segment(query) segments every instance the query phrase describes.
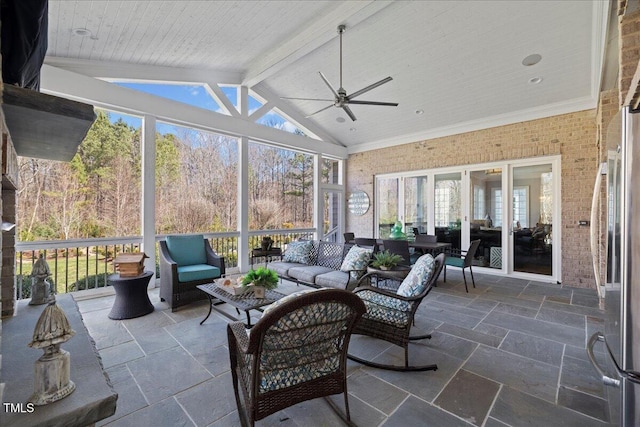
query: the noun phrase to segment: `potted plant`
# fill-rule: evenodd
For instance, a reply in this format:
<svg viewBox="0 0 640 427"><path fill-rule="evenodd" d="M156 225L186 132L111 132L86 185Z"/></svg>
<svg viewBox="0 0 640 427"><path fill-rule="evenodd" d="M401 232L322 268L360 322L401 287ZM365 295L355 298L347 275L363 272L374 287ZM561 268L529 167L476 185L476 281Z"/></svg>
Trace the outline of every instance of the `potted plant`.
<svg viewBox="0 0 640 427"><path fill-rule="evenodd" d="M242 281L243 286L253 285L255 298L264 298L266 290L274 289L277 287L279 278L276 272L265 267L258 267L257 269L249 271L244 277Z"/></svg>
<svg viewBox="0 0 640 427"><path fill-rule="evenodd" d="M403 261L403 257L397 254L392 253L388 250L384 250L373 255L374 259L371 265L375 268L378 268L382 270L390 270L401 262Z"/></svg>

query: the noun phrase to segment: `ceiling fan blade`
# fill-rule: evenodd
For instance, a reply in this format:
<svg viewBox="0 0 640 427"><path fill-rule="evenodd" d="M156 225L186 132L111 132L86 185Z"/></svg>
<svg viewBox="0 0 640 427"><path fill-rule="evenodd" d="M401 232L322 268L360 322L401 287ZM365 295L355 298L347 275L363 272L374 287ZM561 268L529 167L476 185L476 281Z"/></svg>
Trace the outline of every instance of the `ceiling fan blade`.
<svg viewBox="0 0 640 427"><path fill-rule="evenodd" d="M326 99L310 98L290 97L280 97L280 99L295 100L315 101L321 101L330 102L334 102L334 100L332 99Z"/></svg>
<svg viewBox="0 0 640 427"><path fill-rule="evenodd" d="M392 80L394 80L390 76L370 85L360 90L353 93L348 96L348 99L352 99L365 93Z"/></svg>
<svg viewBox="0 0 640 427"><path fill-rule="evenodd" d="M350 100L346 103L350 104L367 105L388 106L392 106L396 107L399 105L398 103L386 102L366 101Z"/></svg>
<svg viewBox="0 0 640 427"><path fill-rule="evenodd" d="M332 104L319 110L315 112L305 116L305 118L308 118L312 116L328 109L334 106Z"/></svg>
<svg viewBox="0 0 640 427"><path fill-rule="evenodd" d="M351 110L347 105L345 105L342 107L343 109L351 119L352 121L356 121L356 118L354 114Z"/></svg>
<svg viewBox="0 0 640 427"><path fill-rule="evenodd" d="M333 87L329 82L322 72L319 72L319 74L322 79L328 87L329 87L336 99L340 97L339 96L335 89Z"/></svg>

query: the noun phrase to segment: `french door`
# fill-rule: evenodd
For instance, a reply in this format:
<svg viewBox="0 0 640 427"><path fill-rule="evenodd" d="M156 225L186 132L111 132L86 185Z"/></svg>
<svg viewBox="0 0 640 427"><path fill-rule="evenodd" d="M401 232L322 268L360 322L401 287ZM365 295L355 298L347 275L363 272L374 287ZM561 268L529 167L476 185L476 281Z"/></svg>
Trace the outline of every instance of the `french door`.
<svg viewBox="0 0 640 427"><path fill-rule="evenodd" d="M480 239L480 246L474 257L473 266L483 272L505 274L553 282L560 279L560 227L558 223L560 216L560 156L551 156L541 158L517 160L502 163L482 164L452 168L376 176L376 238L386 238L396 220L402 222L406 234L411 240L414 227L421 233L434 234L441 241L451 243L453 248L465 250L472 240Z"/></svg>

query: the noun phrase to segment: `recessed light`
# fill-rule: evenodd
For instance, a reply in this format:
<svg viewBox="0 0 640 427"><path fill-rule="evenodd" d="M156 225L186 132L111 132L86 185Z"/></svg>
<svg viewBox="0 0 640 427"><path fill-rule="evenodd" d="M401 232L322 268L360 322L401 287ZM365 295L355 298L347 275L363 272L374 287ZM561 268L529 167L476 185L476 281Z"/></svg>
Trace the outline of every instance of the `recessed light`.
<svg viewBox="0 0 640 427"><path fill-rule="evenodd" d="M530 79L529 79L528 83L531 84L538 84L542 82L543 78L541 77L534 77Z"/></svg>
<svg viewBox="0 0 640 427"><path fill-rule="evenodd" d="M424 114L424 110L420 109L419 109L415 111L415 114L420 115Z"/></svg>
<svg viewBox="0 0 640 427"><path fill-rule="evenodd" d="M355 132L356 130L356 128L353 128L353 127L349 129L351 132Z"/></svg>
<svg viewBox="0 0 640 427"><path fill-rule="evenodd" d="M540 62L542 58L541 55L537 54L531 54L523 59L522 64L525 66L531 66L536 64Z"/></svg>
<svg viewBox="0 0 640 427"><path fill-rule="evenodd" d="M72 29L72 34L77 36L84 37L91 37L92 34L91 31L85 28L74 28L76 29Z"/></svg>
<svg viewBox="0 0 640 427"><path fill-rule="evenodd" d="M342 117L337 117L336 120L338 123L344 123L345 121L346 120Z"/></svg>

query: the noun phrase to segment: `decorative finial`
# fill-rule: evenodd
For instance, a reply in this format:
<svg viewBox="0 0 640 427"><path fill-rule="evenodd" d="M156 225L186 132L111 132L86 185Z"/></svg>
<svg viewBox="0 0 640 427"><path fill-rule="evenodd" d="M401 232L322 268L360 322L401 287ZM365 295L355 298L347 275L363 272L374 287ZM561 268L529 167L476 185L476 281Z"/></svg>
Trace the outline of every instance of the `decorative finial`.
<svg viewBox="0 0 640 427"><path fill-rule="evenodd" d="M59 346L75 335L63 310L53 300L46 306L36 324L32 340L28 345L33 348L43 349L44 353L35 363L34 393L29 401L35 405L43 405L57 401L69 395L74 391L76 386L70 379L70 354Z"/></svg>

